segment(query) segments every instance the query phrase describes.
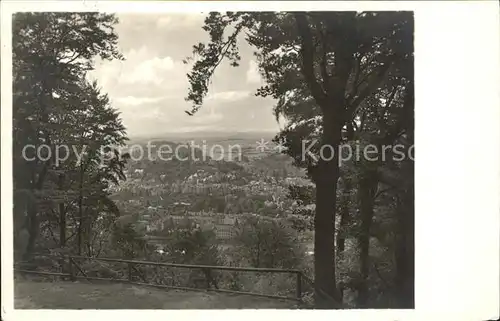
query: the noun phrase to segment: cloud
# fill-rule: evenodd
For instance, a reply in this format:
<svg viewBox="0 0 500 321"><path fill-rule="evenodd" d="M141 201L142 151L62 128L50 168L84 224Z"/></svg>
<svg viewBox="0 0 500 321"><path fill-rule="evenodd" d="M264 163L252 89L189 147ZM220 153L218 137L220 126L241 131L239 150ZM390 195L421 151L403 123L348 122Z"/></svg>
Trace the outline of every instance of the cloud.
<svg viewBox="0 0 500 321"><path fill-rule="evenodd" d="M187 77L186 79L187 68L181 61L177 61L166 55L158 55L156 48L143 45L137 49L132 49L124 53L125 61L103 61L99 59L96 63L95 70L88 75L91 80L96 79L105 92L107 92L114 101L123 100L126 96L143 97L153 97L164 96L166 91L168 95L183 92L187 92Z"/></svg>
<svg viewBox="0 0 500 321"><path fill-rule="evenodd" d="M95 69L87 74L87 78L92 81L95 80L97 81L99 86L103 88L104 92L108 93L112 98L114 95L114 90L117 84L117 81L122 71L122 62L117 60L111 61L106 61L99 59L95 63Z"/></svg>
<svg viewBox="0 0 500 321"><path fill-rule="evenodd" d="M240 100L246 98L250 96L250 92L248 91L228 91L224 92L220 92L212 94L210 94L206 97L206 101L222 100L227 101L235 101Z"/></svg>
<svg viewBox="0 0 500 321"><path fill-rule="evenodd" d="M104 92L109 94L113 106L120 112L129 136L153 135L175 131L218 130L238 131L251 129L268 130L279 129L271 110L275 100L270 98L264 99L253 94L262 81L251 47L242 42L240 48L242 59L240 68L233 68L226 63L219 66L213 78L203 107L192 118L183 111L191 109L191 103L184 100L189 90L189 83L186 75L192 67L181 62L186 57L191 55L192 45L199 42L208 41L208 34L202 30L204 15L193 13L187 14L173 13L171 14L119 14L120 23L115 27L119 37L118 45L126 60L122 61L96 61L96 69L90 73L91 79L96 79Z"/></svg>
<svg viewBox="0 0 500 321"><path fill-rule="evenodd" d="M176 28L187 27L195 25L201 25L206 17L206 14L200 12L198 13L191 13L187 15L185 14L179 14L163 15L157 18L156 23L156 28L167 28L165 27Z"/></svg>
<svg viewBox="0 0 500 321"><path fill-rule="evenodd" d="M121 97L116 99L116 103L117 102L122 105L136 106L145 104L158 102L164 99L166 97L141 97L131 96L127 96L125 97Z"/></svg>
<svg viewBox="0 0 500 321"><path fill-rule="evenodd" d="M159 28L163 28L169 26L172 22L172 18L169 16L162 16L157 19L156 26Z"/></svg>
<svg viewBox="0 0 500 321"><path fill-rule="evenodd" d="M154 53L151 52L144 46L137 50L133 49L125 55L127 60L133 63L129 63L131 68L124 71L120 76L119 83L129 84L131 83L148 84L152 83L153 84L159 85L163 82L164 78L163 76L165 71L174 69L175 64L172 58L168 57L154 57Z"/></svg>
<svg viewBox="0 0 500 321"><path fill-rule="evenodd" d="M198 126L184 126L176 130L176 132L182 133L186 133L204 131L209 131L218 130L219 128L218 126L214 125L202 125Z"/></svg>
<svg viewBox="0 0 500 321"><path fill-rule="evenodd" d="M248 69L246 73L246 79L248 83L260 83L263 81L259 72L258 65L254 60L250 60Z"/></svg>
<svg viewBox="0 0 500 321"><path fill-rule="evenodd" d="M188 122L191 124L212 124L216 123L220 121L224 118L223 114L219 113L212 112L207 115L199 115L193 116L191 120Z"/></svg>

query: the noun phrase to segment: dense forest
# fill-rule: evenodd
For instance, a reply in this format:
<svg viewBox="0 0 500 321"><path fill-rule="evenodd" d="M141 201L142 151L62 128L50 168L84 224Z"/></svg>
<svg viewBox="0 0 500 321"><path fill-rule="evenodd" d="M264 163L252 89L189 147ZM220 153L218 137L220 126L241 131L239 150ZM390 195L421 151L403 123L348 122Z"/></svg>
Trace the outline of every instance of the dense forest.
<svg viewBox="0 0 500 321"><path fill-rule="evenodd" d="M239 66L238 41L245 41L253 47L265 85L256 89L256 95L275 98L274 114L287 120L285 128L275 136L275 142L285 142L284 154L237 161L172 162L136 161L121 149L128 141L127 132L118 112L96 81L89 81L87 75L94 67L95 59L114 60L126 59L118 50L118 37L113 26L120 22L114 15L97 13L17 13L13 20L13 86L14 253L16 262L35 262L37 252L166 261L172 263L292 268L306 271L316 282L313 300L316 308L414 308L414 117L413 12L251 12L209 13L202 28L210 35L207 43L194 44L192 56L185 61L192 69L187 75L190 85L186 100L194 105L188 113L195 117L209 91L211 79L221 62ZM208 210L220 213L241 214L237 235L231 240L229 249L221 248L212 232L204 230L189 220L164 226L155 234L163 238L162 255L140 235L134 223L140 210L154 206L167 208L175 203L188 201L192 211ZM212 277L220 288L264 291L283 294L293 290L292 280L274 276L247 276L222 272ZM170 272L144 269L141 273L154 276L160 282L185 285L196 283L200 277L193 272ZM88 264L89 275L113 275L121 272L111 264ZM307 256L299 241L306 234L314 234L314 256ZM188 187L202 185L191 178L200 172L214 183L199 192ZM361 148L362 157L345 154ZM304 158L304 141L310 147ZM299 175L304 184L294 183Z"/></svg>

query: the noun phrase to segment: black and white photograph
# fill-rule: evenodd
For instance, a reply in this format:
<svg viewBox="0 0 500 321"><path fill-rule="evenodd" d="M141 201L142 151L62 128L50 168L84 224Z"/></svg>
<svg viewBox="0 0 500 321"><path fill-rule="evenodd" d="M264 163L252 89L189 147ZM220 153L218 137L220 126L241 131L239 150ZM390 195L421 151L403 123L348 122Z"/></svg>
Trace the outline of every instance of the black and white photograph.
<svg viewBox="0 0 500 321"><path fill-rule="evenodd" d="M426 175L422 189L440 190L429 182L445 180L438 169L454 161L451 151L454 129L440 131L438 122L455 122L455 115L436 111L435 120L416 116L421 84L416 61L418 11L411 8L354 7L347 9L276 9L233 10L242 6L210 7L209 0L183 10L154 9L153 3L143 3L152 10L119 10L119 2L109 1L103 10L89 6L67 11L52 5L46 9L30 10L29 5L5 15L11 30L1 41L11 41L8 76L2 63L2 128L7 107L12 121L2 133L2 269L12 269L12 302L14 310L238 310L416 310L416 251L429 252L428 244L419 248L415 230L432 224L430 213L423 224L417 217L432 205L416 206L415 181ZM430 159L424 150L430 138L416 139L416 128L439 141L441 158L433 160L434 174L416 174L415 141L427 167ZM428 231L437 252L452 242L435 230L453 233L453 208L449 208L449 225L438 215ZM466 197L433 195L423 197L427 202L474 201L475 193ZM435 267L440 276L420 277L419 282L432 283L444 279L444 267ZM12 232L8 247L9 266L4 259L4 229ZM464 248L461 260L474 260L477 255ZM435 95L452 95L446 87L433 89ZM498 183L486 183L489 187L489 192L499 192ZM494 74L499 62L492 62L492 69L481 72ZM491 297L491 291L466 295ZM437 110L444 98L429 103ZM471 303L469 317L480 306ZM473 185L458 178L454 184ZM486 276L480 269L471 278ZM11 107L3 102L8 92ZM460 42L454 50L462 51Z"/></svg>

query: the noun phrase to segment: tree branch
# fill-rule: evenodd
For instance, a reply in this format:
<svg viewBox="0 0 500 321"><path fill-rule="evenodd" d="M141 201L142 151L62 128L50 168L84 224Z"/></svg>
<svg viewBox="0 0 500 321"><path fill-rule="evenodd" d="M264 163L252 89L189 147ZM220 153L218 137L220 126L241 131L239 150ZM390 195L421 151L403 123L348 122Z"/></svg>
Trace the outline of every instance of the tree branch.
<svg viewBox="0 0 500 321"><path fill-rule="evenodd" d="M362 132L363 132L366 118L366 113L367 115L366 111L363 111L361 115L360 120L359 131Z"/></svg>
<svg viewBox="0 0 500 321"><path fill-rule="evenodd" d="M57 245L59 242L56 238L51 228L49 222L47 225L46 223L46 228L47 228L53 240Z"/></svg>
<svg viewBox="0 0 500 321"><path fill-rule="evenodd" d="M372 75L369 80L366 86L355 99L348 103L348 111L347 115L349 116L354 114L357 108L365 98L369 95L376 89L377 89L384 79L387 71L388 71L392 64L391 62L385 62L379 69L378 71L372 73Z"/></svg>
<svg viewBox="0 0 500 321"><path fill-rule="evenodd" d="M391 93L389 98L386 103L384 108L386 109L389 108L392 103L394 99L395 95L397 92L399 88L399 84L398 86L397 84Z"/></svg>
<svg viewBox="0 0 500 321"><path fill-rule="evenodd" d="M69 65L81 56L81 54L76 52L75 53L71 58L70 56L70 60L66 62L65 62L62 64Z"/></svg>
<svg viewBox="0 0 500 321"><path fill-rule="evenodd" d="M361 61L363 57L359 57L359 72L353 84L353 89L350 95L350 99L356 96L359 88L367 79L369 77L370 73L365 74L363 78L360 81L359 78L369 67L375 59L376 55L372 55L369 60L365 63L363 68L361 68Z"/></svg>
<svg viewBox="0 0 500 321"><path fill-rule="evenodd" d="M198 91L199 98L194 98L190 97L193 93L190 94L186 100L194 101L194 105L189 113L192 114L196 113L199 109L202 103L204 98L208 92L208 85L214 73L217 68L227 55L232 46L236 40L238 35L244 26L243 24L238 24L236 28L232 35L228 37L227 41L222 43L215 57L205 58L201 60L196 62L192 70L196 70L197 66L202 66L207 63L207 60L214 60L211 67L205 68L205 74L201 75L202 79L200 79L200 75L195 72L189 73L188 76L189 81L192 88L191 90L195 92ZM201 90L194 90L194 84L199 81L201 81L203 89Z"/></svg>
<svg viewBox="0 0 500 321"><path fill-rule="evenodd" d="M380 182L387 185L399 190L403 187L403 185L400 178L391 171L383 168L379 168L378 170L378 174L379 180Z"/></svg>
<svg viewBox="0 0 500 321"><path fill-rule="evenodd" d="M388 283L382 276L375 262L372 263L372 264L379 278L384 284L388 289L390 287Z"/></svg>
<svg viewBox="0 0 500 321"><path fill-rule="evenodd" d="M378 191L377 192L374 197L374 199L376 199L381 195L389 191L394 189L394 187L392 186L384 189L382 189Z"/></svg>
<svg viewBox="0 0 500 321"><path fill-rule="evenodd" d="M361 73L361 61L362 57L358 57L360 58L355 58L354 71L354 78L352 84L352 89L350 93L347 98L350 99L350 97L354 97L356 94L357 89L358 87L358 83L359 77Z"/></svg>
<svg viewBox="0 0 500 321"><path fill-rule="evenodd" d="M302 66L301 71L307 83L309 89L312 95L319 104L321 108L325 108L326 104L327 95L319 84L314 71L314 48L312 40L312 36L305 13L294 13L295 18L299 35L301 39L301 46Z"/></svg>
<svg viewBox="0 0 500 321"><path fill-rule="evenodd" d="M327 50L326 46L327 42L322 26L321 22L317 19L313 19L315 20L315 26L319 34L321 45L321 55L320 68L323 84L323 89L326 93L330 86L330 74L328 73L327 66L328 65L327 58Z"/></svg>

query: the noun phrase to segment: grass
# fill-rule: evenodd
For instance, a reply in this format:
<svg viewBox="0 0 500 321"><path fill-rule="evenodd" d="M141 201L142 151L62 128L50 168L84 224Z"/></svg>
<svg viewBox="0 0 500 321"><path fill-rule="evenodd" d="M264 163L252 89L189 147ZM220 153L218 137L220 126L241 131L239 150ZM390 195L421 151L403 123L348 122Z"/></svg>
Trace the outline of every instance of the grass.
<svg viewBox="0 0 500 321"><path fill-rule="evenodd" d="M222 293L167 290L158 289L144 286L137 286L126 284L76 282L39 282L23 280L15 280L14 305L16 309L288 309L293 308L295 302L275 299L271 299L241 295L235 295Z"/></svg>

